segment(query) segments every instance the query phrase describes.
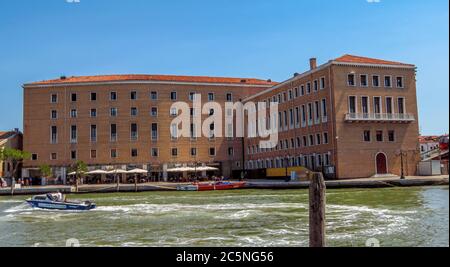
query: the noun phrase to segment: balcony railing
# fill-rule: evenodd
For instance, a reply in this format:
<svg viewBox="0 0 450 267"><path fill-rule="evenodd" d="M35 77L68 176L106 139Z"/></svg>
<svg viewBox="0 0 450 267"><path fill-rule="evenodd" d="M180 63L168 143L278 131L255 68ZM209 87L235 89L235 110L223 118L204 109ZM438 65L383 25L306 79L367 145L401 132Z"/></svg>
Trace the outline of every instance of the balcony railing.
<svg viewBox="0 0 450 267"><path fill-rule="evenodd" d="M411 122L415 121L415 116L412 114L394 114L378 113L380 114L372 113L350 113L345 115L345 121L350 122Z"/></svg>

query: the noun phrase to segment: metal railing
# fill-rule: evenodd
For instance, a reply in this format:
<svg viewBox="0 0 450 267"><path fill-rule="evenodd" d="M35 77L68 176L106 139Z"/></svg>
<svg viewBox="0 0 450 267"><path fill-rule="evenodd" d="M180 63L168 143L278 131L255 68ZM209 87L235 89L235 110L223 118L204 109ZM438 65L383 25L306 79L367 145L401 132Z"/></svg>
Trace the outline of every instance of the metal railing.
<svg viewBox="0 0 450 267"><path fill-rule="evenodd" d="M408 113L403 114L397 113L393 114L381 113L348 113L345 117L346 122L347 121L393 121L410 122L415 121L415 116L412 114L406 114Z"/></svg>

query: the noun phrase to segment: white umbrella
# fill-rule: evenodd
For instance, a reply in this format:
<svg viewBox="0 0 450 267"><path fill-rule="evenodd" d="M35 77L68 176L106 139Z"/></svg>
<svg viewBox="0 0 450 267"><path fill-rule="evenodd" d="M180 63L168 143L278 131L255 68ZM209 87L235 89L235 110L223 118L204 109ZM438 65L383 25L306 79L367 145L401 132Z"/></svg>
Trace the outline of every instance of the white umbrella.
<svg viewBox="0 0 450 267"><path fill-rule="evenodd" d="M95 171L91 171L86 174L88 174L92 175L101 174L106 174L109 172L102 170L93 170Z"/></svg>
<svg viewBox="0 0 450 267"><path fill-rule="evenodd" d="M220 170L218 168L206 166L202 166L202 167L197 168L197 171L216 171Z"/></svg>
<svg viewBox="0 0 450 267"><path fill-rule="evenodd" d="M179 168L176 168L168 169L167 172L183 172L183 168L177 167Z"/></svg>
<svg viewBox="0 0 450 267"><path fill-rule="evenodd" d="M113 170L106 172L109 174L125 174L129 173L125 170L119 169L115 169L117 170Z"/></svg>
<svg viewBox="0 0 450 267"><path fill-rule="evenodd" d="M132 174L146 174L149 172L146 170L140 169L136 168L138 169L132 169L134 170L127 171L127 173Z"/></svg>
<svg viewBox="0 0 450 267"><path fill-rule="evenodd" d="M76 175L76 172L72 172L67 174L70 176Z"/></svg>

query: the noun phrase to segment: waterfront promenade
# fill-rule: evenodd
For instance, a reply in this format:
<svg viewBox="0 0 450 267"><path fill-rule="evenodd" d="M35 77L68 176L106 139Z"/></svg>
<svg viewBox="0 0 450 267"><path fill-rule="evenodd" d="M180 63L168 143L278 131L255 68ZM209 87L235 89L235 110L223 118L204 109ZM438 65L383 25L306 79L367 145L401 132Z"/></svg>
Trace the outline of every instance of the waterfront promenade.
<svg viewBox="0 0 450 267"><path fill-rule="evenodd" d="M399 187L426 186L432 186L449 185L449 175L444 176L418 177L408 177L403 180L398 177L382 178L368 178L345 180L340 180L326 181L327 188L333 189L348 188L376 188ZM99 185L79 185L79 193L103 193L126 192L169 191L175 191L178 185L182 185L182 183L145 183L136 185L132 184L120 184L119 187L115 184ZM298 182L298 181L287 182L279 180L248 180L246 189L305 189L309 187L309 181ZM66 193L74 193L74 187L70 186L54 185L56 186L41 186L25 187L15 190L15 195L28 195L41 194L59 191ZM5 196L10 195L10 188L1 188L0 195Z"/></svg>

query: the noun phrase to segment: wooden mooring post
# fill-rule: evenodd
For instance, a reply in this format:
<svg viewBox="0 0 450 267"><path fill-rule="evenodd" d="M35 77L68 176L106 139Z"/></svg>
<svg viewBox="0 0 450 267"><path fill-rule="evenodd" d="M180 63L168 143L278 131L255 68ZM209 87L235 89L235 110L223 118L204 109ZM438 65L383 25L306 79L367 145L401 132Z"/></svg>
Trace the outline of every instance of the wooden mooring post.
<svg viewBox="0 0 450 267"><path fill-rule="evenodd" d="M322 173L314 173L311 177L310 181L309 194L309 227L310 243L310 247L326 247L326 219L325 215L326 209L326 186L323 175Z"/></svg>

